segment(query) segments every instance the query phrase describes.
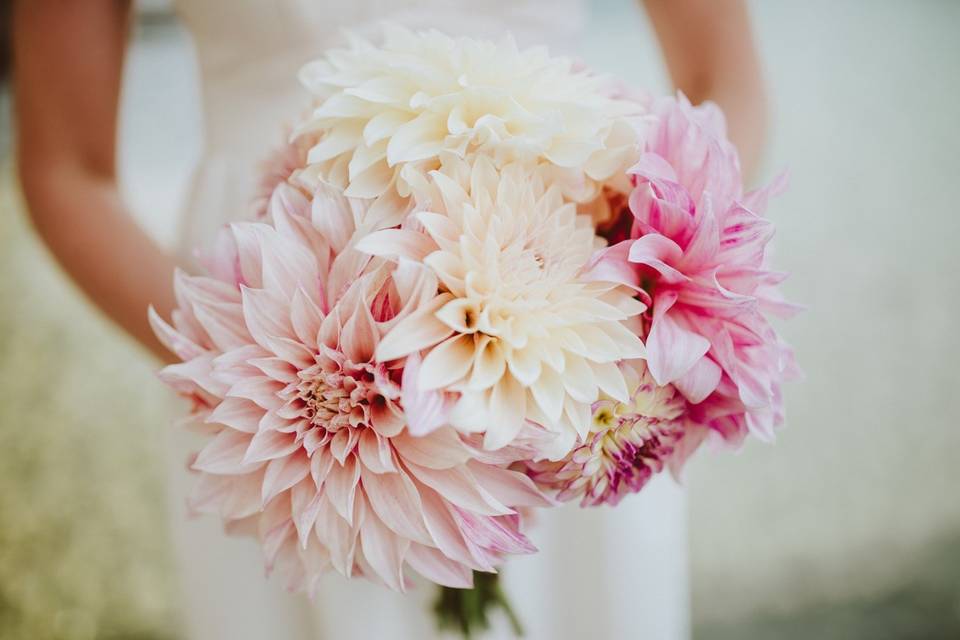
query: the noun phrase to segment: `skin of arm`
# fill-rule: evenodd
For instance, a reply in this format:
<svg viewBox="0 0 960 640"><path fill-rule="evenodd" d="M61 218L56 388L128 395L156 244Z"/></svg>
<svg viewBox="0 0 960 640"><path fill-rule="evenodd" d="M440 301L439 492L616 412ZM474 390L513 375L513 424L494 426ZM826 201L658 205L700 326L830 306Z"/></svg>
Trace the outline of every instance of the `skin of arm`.
<svg viewBox="0 0 960 640"><path fill-rule="evenodd" d="M17 163L24 197L35 228L59 263L94 303L138 341L164 360L173 360L149 328L146 311L150 303L166 318L175 306L171 278L177 262L154 243L126 211L117 187L115 156L118 103L130 15L130 2L115 0L15 0L13 10L14 89L17 130Z"/></svg>
<svg viewBox="0 0 960 640"><path fill-rule="evenodd" d="M748 11L744 0L642 0L661 46L669 73L675 86L695 104L708 100L717 103L725 113L730 138L738 148L745 175L750 176L756 171L764 146L767 122L767 105L761 66L752 35Z"/></svg>

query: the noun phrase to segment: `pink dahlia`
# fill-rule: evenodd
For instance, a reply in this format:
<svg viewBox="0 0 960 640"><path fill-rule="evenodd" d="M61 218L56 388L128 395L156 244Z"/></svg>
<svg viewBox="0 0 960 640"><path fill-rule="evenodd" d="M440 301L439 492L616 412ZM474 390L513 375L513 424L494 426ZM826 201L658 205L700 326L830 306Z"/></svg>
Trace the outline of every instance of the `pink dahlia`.
<svg viewBox="0 0 960 640"><path fill-rule="evenodd" d="M315 138L308 135L298 135L287 140L272 151L263 161L260 166L260 180L254 197L253 208L256 219L264 219L268 214L269 202L276 187L285 182L296 172L305 166L309 149L315 142Z"/></svg>
<svg viewBox="0 0 960 640"><path fill-rule="evenodd" d="M558 499L564 501L580 498L581 507L605 504L616 505L626 494L638 492L657 473L663 470L683 432L683 421L687 402L672 386L658 386L640 361L636 366L627 363L621 364L629 380L630 402L620 402L606 395L593 404L591 431L585 441L560 461L527 462L527 470L536 483L544 489L556 491Z"/></svg>
<svg viewBox="0 0 960 640"><path fill-rule="evenodd" d="M312 193L282 182L270 201L271 223L235 223L211 259L211 276L176 275L179 304L170 325L151 312L151 319L161 340L184 361L163 369L162 379L195 401L195 415L213 434L191 465L201 476L191 504L196 511L219 514L232 528L258 531L268 568L283 565L291 587L313 590L320 575L331 567L346 576L361 575L400 591L406 587L405 566L440 584L462 587L471 585L472 570L493 571L505 554L535 551L521 532L518 508L550 504L526 475L484 460L450 427L432 428L423 438L411 435L411 416L421 421L441 421L448 405L440 392L421 392L417 387L418 357L383 364L373 356L384 333L436 294L437 280L429 271L413 264L393 264L358 253L351 247L370 219L366 205L318 183Z"/></svg>
<svg viewBox="0 0 960 640"><path fill-rule="evenodd" d="M619 281L634 288L648 308L644 315L648 370L658 385L672 385L690 402L690 423L676 455L679 463L711 430L735 444L749 432L768 438L784 418L780 383L794 371L792 353L769 324L767 314L788 315L796 309L782 300L776 288L786 275L767 268L766 251L774 227L762 217L769 196L781 187L780 181L765 189L744 194L737 152L726 138L722 113L713 105L694 107L682 96L660 100L653 108L656 119L639 160L630 171L635 185L629 197L629 212L633 219L629 238L596 254L591 270L598 279Z"/></svg>

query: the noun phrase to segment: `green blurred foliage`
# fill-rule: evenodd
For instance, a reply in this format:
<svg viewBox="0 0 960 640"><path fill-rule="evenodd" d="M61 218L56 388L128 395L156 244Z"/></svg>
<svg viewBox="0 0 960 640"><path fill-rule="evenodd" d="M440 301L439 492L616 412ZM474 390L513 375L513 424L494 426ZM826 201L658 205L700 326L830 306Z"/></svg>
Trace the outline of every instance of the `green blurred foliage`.
<svg viewBox="0 0 960 640"><path fill-rule="evenodd" d="M151 360L94 311L54 264L32 232L15 187L12 169L0 162L0 460L0 637L9 640L83 640L120 638L161 639L175 636L172 557L165 518L166 500L162 482L165 436L175 406L155 377Z"/></svg>

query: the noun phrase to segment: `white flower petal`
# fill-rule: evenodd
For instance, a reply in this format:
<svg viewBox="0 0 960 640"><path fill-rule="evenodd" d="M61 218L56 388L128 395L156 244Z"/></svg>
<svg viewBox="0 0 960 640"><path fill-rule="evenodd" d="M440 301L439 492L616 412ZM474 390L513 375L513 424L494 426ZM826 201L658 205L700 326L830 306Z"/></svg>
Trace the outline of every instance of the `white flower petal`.
<svg viewBox="0 0 960 640"><path fill-rule="evenodd" d="M453 332L449 327L436 318L435 311L450 299L449 294L438 296L429 304L412 313L397 324L381 340L377 348L376 357L378 361L389 361L436 344L447 338Z"/></svg>
<svg viewBox="0 0 960 640"><path fill-rule="evenodd" d="M387 257L402 257L413 261L420 262L437 248L427 235L407 229L386 229L369 234L359 239L355 246L357 250L368 254Z"/></svg>
<svg viewBox="0 0 960 640"><path fill-rule="evenodd" d="M565 393L563 382L559 374L548 368L544 368L540 376L530 387L531 393L543 412L552 421L557 421L562 413Z"/></svg>
<svg viewBox="0 0 960 640"><path fill-rule="evenodd" d="M507 445L514 440L525 423L527 394L521 385L511 376L507 375L503 377L492 390L490 398L490 418L492 423L485 433L484 440L484 449L495 450Z"/></svg>
<svg viewBox="0 0 960 640"><path fill-rule="evenodd" d="M497 384L504 376L506 369L506 360L502 345L499 340L485 335L479 338L476 346L473 372L468 383L470 388L476 390L487 389Z"/></svg>
<svg viewBox="0 0 960 640"><path fill-rule="evenodd" d="M592 370L584 358L568 354L566 361L566 368L563 378L564 386L569 397L579 402L590 403L596 400L598 391Z"/></svg>
<svg viewBox="0 0 960 640"><path fill-rule="evenodd" d="M524 386L529 387L541 376L542 366L541 362L532 349L527 349L516 349L512 351L508 359L508 363L511 374Z"/></svg>
<svg viewBox="0 0 960 640"><path fill-rule="evenodd" d="M423 360L419 375L419 384L422 389L429 390L447 387L465 377L472 366L475 354L475 341L473 335L454 335L433 348Z"/></svg>
<svg viewBox="0 0 960 640"><path fill-rule="evenodd" d="M624 376L617 364L612 362L602 363L591 362L590 365L593 372L596 383L603 392L617 400L625 403L629 401L629 394Z"/></svg>

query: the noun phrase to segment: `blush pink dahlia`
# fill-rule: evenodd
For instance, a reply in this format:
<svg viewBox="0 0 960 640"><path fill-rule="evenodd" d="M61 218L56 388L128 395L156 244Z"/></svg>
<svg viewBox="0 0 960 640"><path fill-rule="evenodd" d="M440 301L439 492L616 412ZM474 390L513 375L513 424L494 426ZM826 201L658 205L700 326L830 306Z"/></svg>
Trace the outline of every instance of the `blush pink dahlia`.
<svg viewBox="0 0 960 640"><path fill-rule="evenodd" d="M363 201L350 201L324 184L309 194L284 182L275 190L269 206L273 224L235 223L217 255L214 276L176 276L179 305L170 326L153 313L150 318L163 342L184 361L163 370L161 378L196 401L195 417L214 433L191 465L201 476L191 505L198 511L218 514L233 527L257 530L269 568L283 565L292 587L313 590L320 575L331 567L345 576L361 575L400 591L406 587L406 566L435 582L460 588L471 584L472 570L493 571L505 554L535 551L521 532L517 508L550 504L525 474L482 461L451 427L440 427L421 438L410 435L409 415L425 419L445 409L441 394L417 390L417 358L384 364L373 357L383 335L436 293L437 281L431 272L413 264L396 265L355 252L353 236L368 223Z"/></svg>
<svg viewBox="0 0 960 640"><path fill-rule="evenodd" d="M774 227L762 217L768 197L779 185L744 195L737 153L726 137L722 114L713 104L694 108L683 96L661 100L653 109L658 121L650 131L643 154L630 172L636 181L628 203L633 220L630 238L598 253L592 266L594 276L606 280L615 280L633 287L649 308L644 314L648 370L658 385L672 384L691 403L689 424L677 460L686 456L711 429L735 444L749 432L768 438L784 417L780 384L794 369L792 353L768 323L767 314L787 315L796 308L783 302L776 288L786 275L766 268L766 249Z"/></svg>
<svg viewBox="0 0 960 640"><path fill-rule="evenodd" d="M528 474L544 489L556 491L558 499L564 501L580 498L580 506L616 505L625 495L639 491L657 473L663 470L683 432L682 424L687 402L672 386L658 386L643 364L621 364L629 378L630 402L621 402L607 396L593 403L592 428L584 443L578 446L564 459L556 462L544 461L527 463Z"/></svg>
<svg viewBox="0 0 960 640"><path fill-rule="evenodd" d="M290 179L290 177L305 166L309 148L316 142L310 135L299 135L291 138L271 152L260 165L260 181L254 199L253 208L256 219L262 219L267 217L269 203L275 189Z"/></svg>

